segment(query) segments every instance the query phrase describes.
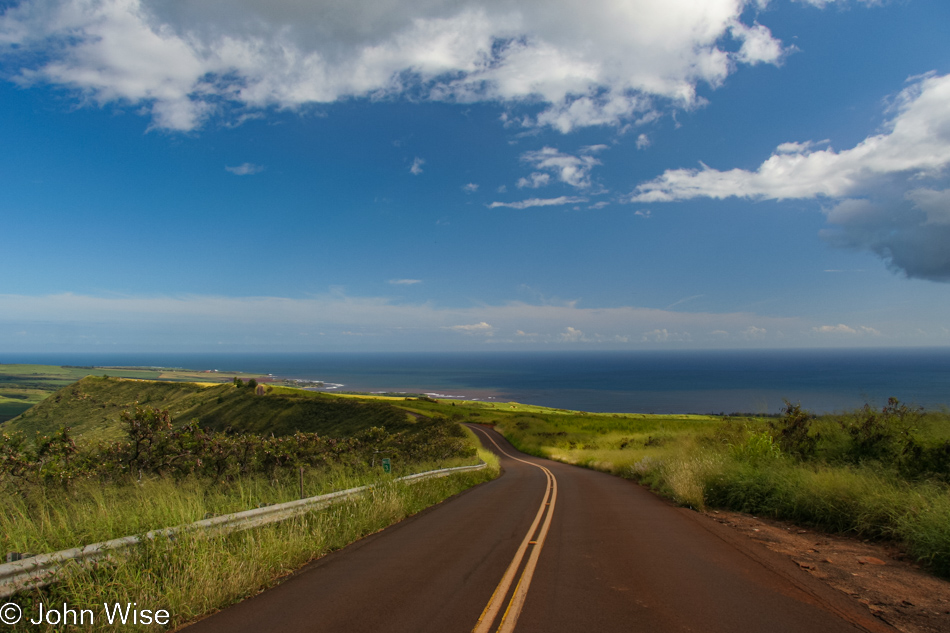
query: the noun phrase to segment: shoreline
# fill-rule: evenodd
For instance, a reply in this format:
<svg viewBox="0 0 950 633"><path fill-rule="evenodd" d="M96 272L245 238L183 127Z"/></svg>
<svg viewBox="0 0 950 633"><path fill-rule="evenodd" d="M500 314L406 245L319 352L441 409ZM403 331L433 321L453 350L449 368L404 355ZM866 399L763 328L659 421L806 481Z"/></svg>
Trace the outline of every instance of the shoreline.
<svg viewBox="0 0 950 633"><path fill-rule="evenodd" d="M144 369L198 367L208 368L191 380L226 374L256 377L260 381L284 380L324 384L328 393L416 393L436 397L492 401L513 401L546 407L603 413L706 414L777 414L786 399L818 414L849 410L867 403L876 408L884 405L890 397L934 411L950 405L950 349L901 350L809 350L640 353L567 353L351 354L28 354L0 354L0 361L41 362L107 368L140 367ZM222 367L241 367L241 372L221 370Z"/></svg>

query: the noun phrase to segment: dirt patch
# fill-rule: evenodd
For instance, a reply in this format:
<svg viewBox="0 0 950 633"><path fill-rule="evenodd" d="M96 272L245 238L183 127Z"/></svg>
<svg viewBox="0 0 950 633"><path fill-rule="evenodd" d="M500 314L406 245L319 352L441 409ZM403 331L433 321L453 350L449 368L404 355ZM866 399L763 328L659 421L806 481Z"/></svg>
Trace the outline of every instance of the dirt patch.
<svg viewBox="0 0 950 633"><path fill-rule="evenodd" d="M908 633L950 633L950 582L935 577L924 571L894 545L823 533L782 522L728 511L708 511L706 516L761 543L771 550L788 556L806 573L845 593L866 606L873 615L900 631Z"/></svg>

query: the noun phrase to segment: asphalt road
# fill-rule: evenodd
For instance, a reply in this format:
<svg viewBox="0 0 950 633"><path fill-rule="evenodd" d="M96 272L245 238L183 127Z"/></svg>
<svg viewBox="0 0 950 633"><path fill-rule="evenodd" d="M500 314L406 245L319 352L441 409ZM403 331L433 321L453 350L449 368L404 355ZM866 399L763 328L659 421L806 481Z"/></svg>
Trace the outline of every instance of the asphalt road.
<svg viewBox="0 0 950 633"><path fill-rule="evenodd" d="M285 632L399 633L516 631L520 633L701 631L747 633L893 631L847 597L813 579L787 559L694 512L674 506L627 480L518 453L494 431L478 428L482 441L500 455L504 475L307 566L282 584L186 628L188 633Z"/></svg>

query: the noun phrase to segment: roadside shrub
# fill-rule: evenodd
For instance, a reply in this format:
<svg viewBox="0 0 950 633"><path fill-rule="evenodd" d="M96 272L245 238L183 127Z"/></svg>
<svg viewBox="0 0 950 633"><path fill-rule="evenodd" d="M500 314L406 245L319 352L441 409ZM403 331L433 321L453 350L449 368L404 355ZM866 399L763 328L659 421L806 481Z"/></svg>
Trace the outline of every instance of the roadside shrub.
<svg viewBox="0 0 950 633"><path fill-rule="evenodd" d="M777 499L786 497L783 486L787 485L790 473L786 463L755 464L733 459L725 462L720 470L705 483L705 500L708 505L715 507L725 507L742 512L773 516L778 515L774 506Z"/></svg>
<svg viewBox="0 0 950 633"><path fill-rule="evenodd" d="M71 480L83 470L82 457L70 433L69 427L65 427L50 435L37 435L35 442L29 443L21 432L0 435L0 482L6 479L17 485L38 484L58 484L67 489Z"/></svg>
<svg viewBox="0 0 950 633"><path fill-rule="evenodd" d="M35 470L36 457L26 440L25 436L20 432L0 434L0 472L6 480L14 484L15 488L19 489L24 483L36 483L31 477Z"/></svg>
<svg viewBox="0 0 950 633"><path fill-rule="evenodd" d="M754 464L758 464L762 462L776 459L782 457L782 452L778 445L770 434L762 432L749 435L745 442L731 446L730 453L734 459L747 462Z"/></svg>
<svg viewBox="0 0 950 633"><path fill-rule="evenodd" d="M680 504L693 508L702 510L706 507L708 485L720 472L723 462L721 455L712 452L700 450L688 455L668 460L663 463L660 469L663 479L663 486L672 497Z"/></svg>
<svg viewBox="0 0 950 633"><path fill-rule="evenodd" d="M106 482L124 481L129 477L157 476L178 479L194 475L214 481L229 481L240 475L259 472L274 478L280 470L302 466L322 467L334 464L352 466L372 463L379 454L405 463L442 460L473 455L474 451L459 426L443 418L425 418L409 429L392 433L381 427L369 427L350 437L336 438L301 432L275 437L203 429L196 420L174 429L168 410L137 407L121 414L126 439L80 448L74 443L67 427L49 436L39 436L31 445L20 433L0 435L0 485L21 492L28 486L57 484L67 487L75 479L88 478Z"/></svg>
<svg viewBox="0 0 950 633"><path fill-rule="evenodd" d="M781 450L790 455L797 457L802 460L810 459L815 455L820 437L818 433L812 431L812 424L814 416L801 408L800 404L793 404L786 400L783 416L775 425L778 440Z"/></svg>
<svg viewBox="0 0 950 633"><path fill-rule="evenodd" d="M918 478L928 477L941 480L950 484L950 440L928 446L913 437L907 443L902 454L901 469L907 476Z"/></svg>
<svg viewBox="0 0 950 633"><path fill-rule="evenodd" d="M913 498L908 511L896 518L896 530L901 536L911 554L919 561L927 564L938 573L950 579L950 494L938 485L924 485Z"/></svg>
<svg viewBox="0 0 950 633"><path fill-rule="evenodd" d="M868 404L853 415L843 420L843 425L851 438L849 457L856 464L870 459L890 464L897 463L908 449L923 409L912 409L901 403L894 397L888 399L888 404L879 412L872 410Z"/></svg>

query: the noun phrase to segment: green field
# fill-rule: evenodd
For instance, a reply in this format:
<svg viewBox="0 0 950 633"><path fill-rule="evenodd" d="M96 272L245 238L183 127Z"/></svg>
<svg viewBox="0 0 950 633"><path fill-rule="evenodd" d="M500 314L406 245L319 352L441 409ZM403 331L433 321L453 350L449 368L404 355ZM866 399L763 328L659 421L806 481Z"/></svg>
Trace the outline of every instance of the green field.
<svg viewBox="0 0 950 633"><path fill-rule="evenodd" d="M91 375L120 377L149 380L214 382L212 383L231 382L236 376L247 380L257 375L237 372L221 372L158 368L81 367L19 364L0 364L0 424L14 418L46 398L54 392L78 380Z"/></svg>
<svg viewBox="0 0 950 633"><path fill-rule="evenodd" d="M38 365L14 365L0 364L0 424L19 415L47 397L52 392L88 374L88 370Z"/></svg>

